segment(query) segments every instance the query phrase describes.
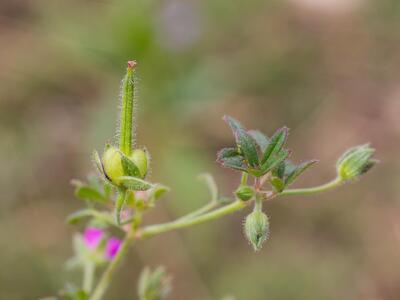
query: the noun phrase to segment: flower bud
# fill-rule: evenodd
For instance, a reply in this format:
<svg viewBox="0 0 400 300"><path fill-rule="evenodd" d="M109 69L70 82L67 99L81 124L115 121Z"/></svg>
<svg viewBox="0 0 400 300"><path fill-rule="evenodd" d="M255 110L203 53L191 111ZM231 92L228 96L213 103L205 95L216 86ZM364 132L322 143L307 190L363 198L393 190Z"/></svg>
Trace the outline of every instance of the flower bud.
<svg viewBox="0 0 400 300"><path fill-rule="evenodd" d="M147 267L141 272L138 283L138 294L140 299L153 300L161 300L166 299L171 290L171 279L168 275L163 267L159 267L152 271Z"/></svg>
<svg viewBox="0 0 400 300"><path fill-rule="evenodd" d="M269 222L268 218L266 214L259 210L255 210L246 217L244 224L244 231L247 238L250 243L253 247L255 251L260 250L264 241L268 239L269 233Z"/></svg>
<svg viewBox="0 0 400 300"><path fill-rule="evenodd" d="M122 176L124 176L124 172L121 160L121 155L122 155L119 151L119 150L114 147L110 146L105 151L102 158L102 162L104 171L107 178L113 183L119 186L119 182L118 178Z"/></svg>
<svg viewBox="0 0 400 300"><path fill-rule="evenodd" d="M365 145L357 146L349 149L340 157L337 163L337 171L338 175L342 180L346 181L356 179L361 175L365 173L375 165L377 161L371 158L376 150L372 148L367 144Z"/></svg>
<svg viewBox="0 0 400 300"><path fill-rule="evenodd" d="M254 193L254 191L252 187L246 185L242 185L238 187L238 188L235 192L236 197L243 201L247 201L251 199L253 197Z"/></svg>
<svg viewBox="0 0 400 300"><path fill-rule="evenodd" d="M138 168L140 172L141 176L141 178L144 178L146 176L148 168L148 158L147 154L144 150L140 149L137 149L133 150L131 155L130 158L133 162Z"/></svg>

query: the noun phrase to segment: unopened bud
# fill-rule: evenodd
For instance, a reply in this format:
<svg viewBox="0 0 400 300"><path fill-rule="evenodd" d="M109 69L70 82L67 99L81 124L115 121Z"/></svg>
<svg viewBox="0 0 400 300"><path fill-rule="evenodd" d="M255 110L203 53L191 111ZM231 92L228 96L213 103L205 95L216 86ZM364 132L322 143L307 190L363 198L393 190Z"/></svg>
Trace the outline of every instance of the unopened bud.
<svg viewBox="0 0 400 300"><path fill-rule="evenodd" d="M247 238L250 243L253 247L255 251L260 250L264 241L268 239L269 233L269 221L267 215L261 211L255 210L246 217L244 224L244 231Z"/></svg>
<svg viewBox="0 0 400 300"><path fill-rule="evenodd" d="M138 286L138 294L140 299L147 300L161 300L166 299L171 290L171 278L167 274L163 267L159 267L152 271L147 267L142 271L139 279Z"/></svg>
<svg viewBox="0 0 400 300"><path fill-rule="evenodd" d="M357 146L349 149L340 157L337 163L337 171L338 175L342 180L346 181L356 179L361 175L365 173L374 166L378 161L371 158L376 150L372 148L367 144L365 145Z"/></svg>
<svg viewBox="0 0 400 300"><path fill-rule="evenodd" d="M124 176L124 172L121 160L121 154L118 149L114 148L116 147L109 146L105 151L102 158L102 163L105 175L111 182L119 186L119 182L118 178L122 176Z"/></svg>
<svg viewBox="0 0 400 300"><path fill-rule="evenodd" d="M251 187L246 185L242 185L238 187L238 188L235 192L236 197L243 201L247 201L251 199L252 198L254 194L254 189Z"/></svg>

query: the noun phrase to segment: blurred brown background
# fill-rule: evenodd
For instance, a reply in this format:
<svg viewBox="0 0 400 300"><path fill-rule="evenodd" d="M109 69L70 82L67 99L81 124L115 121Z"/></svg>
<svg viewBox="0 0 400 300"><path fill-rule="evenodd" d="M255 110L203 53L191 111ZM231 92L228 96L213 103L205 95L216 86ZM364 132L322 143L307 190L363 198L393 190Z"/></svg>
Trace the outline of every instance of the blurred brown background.
<svg viewBox="0 0 400 300"><path fill-rule="evenodd" d="M28 300L56 294L66 280L79 282L80 274L64 270L64 261L72 255L71 235L80 229L65 225L65 217L84 204L73 197L70 178L83 178L93 170L89 156L93 149L102 149L105 141L114 135L118 87L128 59L138 59L140 79L139 143L147 146L153 156L152 179L172 187L173 191L149 216L148 222L169 220L204 203L208 197L206 189L195 179L198 172L209 171L215 175L223 194L229 195L239 180L237 173L222 169L214 163L216 150L232 143L231 132L220 118L226 113L238 118L249 128L258 128L269 134L284 124L292 128L289 143L295 162L316 157L321 162L300 179L299 185L319 184L335 176L334 164L338 155L351 146L371 141L381 163L361 181L322 195L281 199L269 203L266 208L271 220L271 237L260 253L254 253L242 235L241 223L245 212L211 223L157 237L137 244L113 284L107 299L136 299L136 279L143 266L165 265L174 276L174 290L170 299L219 299L232 294L238 300L335 299L391 300L400 299L400 162L398 154L400 149L400 0L299 0L239 1L217 0L198 1L72 0L0 0L0 7L0 254L0 299Z"/></svg>

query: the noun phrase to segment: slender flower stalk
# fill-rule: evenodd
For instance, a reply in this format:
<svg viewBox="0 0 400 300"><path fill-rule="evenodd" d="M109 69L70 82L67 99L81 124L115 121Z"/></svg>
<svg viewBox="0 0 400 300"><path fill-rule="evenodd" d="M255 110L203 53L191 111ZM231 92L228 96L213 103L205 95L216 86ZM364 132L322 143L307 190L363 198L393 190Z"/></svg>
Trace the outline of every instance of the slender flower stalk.
<svg viewBox="0 0 400 300"><path fill-rule="evenodd" d="M331 189L335 188L341 185L344 182L338 177L333 180L325 184L318 186L309 188L289 189L285 190L279 194L280 196L299 195L307 195L314 194L327 191Z"/></svg>

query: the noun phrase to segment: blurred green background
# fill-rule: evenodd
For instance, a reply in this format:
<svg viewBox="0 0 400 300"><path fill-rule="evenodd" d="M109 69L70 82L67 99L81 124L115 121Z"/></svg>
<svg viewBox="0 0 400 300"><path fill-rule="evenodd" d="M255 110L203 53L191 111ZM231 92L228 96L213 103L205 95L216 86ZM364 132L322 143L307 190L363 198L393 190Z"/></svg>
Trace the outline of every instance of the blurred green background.
<svg viewBox="0 0 400 300"><path fill-rule="evenodd" d="M136 299L136 280L143 265L164 265L174 275L174 289L170 299L221 299L226 295L235 295L237 300L336 299L400 299L400 158L400 2L396 0L299 0L239 1L217 0L190 1L176 0L153 1L117 0L0 0L0 250L0 300L30 300L56 294L66 280L79 282L80 274L66 271L63 264L72 254L71 236L78 228L65 225L65 217L84 204L74 198L70 178L83 178L93 170L89 156L93 149L102 149L105 141L113 137L117 112L119 86L128 58L139 62L140 96L138 140L152 152L152 180L171 186L173 190L148 217L147 222L167 221L206 202L208 192L195 178L199 172L210 171L215 175L224 195L229 195L239 180L239 174L219 167L214 161L217 150L232 143L231 132L221 120L222 114L231 114L250 128L259 128L269 135L284 124L292 128L289 143L294 161L316 158L321 162L304 175L297 185L320 184L335 176L334 165L337 157L350 146L372 141L381 163L361 181L322 195L281 199L268 203L266 209L271 221L271 237L260 253L254 253L242 235L241 224L246 212L182 231L170 233L137 244L111 287L107 299Z"/></svg>

